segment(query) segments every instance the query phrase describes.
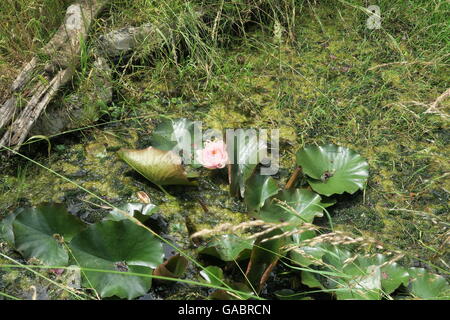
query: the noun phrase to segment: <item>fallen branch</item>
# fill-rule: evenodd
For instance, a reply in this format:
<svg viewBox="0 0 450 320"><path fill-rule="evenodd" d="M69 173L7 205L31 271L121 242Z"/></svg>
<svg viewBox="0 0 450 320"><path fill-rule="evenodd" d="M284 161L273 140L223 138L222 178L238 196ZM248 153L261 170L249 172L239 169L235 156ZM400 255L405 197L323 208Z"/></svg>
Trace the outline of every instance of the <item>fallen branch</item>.
<svg viewBox="0 0 450 320"><path fill-rule="evenodd" d="M104 7L109 0L80 0L79 2L71 5L67 8L64 21L47 45L43 48L43 52L50 58L45 62L36 57L26 64L11 86L10 91L10 96L0 108L0 130L12 122L6 132L0 140L0 145L16 145L16 149L23 143L34 123L44 111L58 90L69 81L80 62L81 45L86 38L93 20ZM28 101L25 107L20 111L19 97ZM13 122L14 116L20 113L19 117Z"/></svg>

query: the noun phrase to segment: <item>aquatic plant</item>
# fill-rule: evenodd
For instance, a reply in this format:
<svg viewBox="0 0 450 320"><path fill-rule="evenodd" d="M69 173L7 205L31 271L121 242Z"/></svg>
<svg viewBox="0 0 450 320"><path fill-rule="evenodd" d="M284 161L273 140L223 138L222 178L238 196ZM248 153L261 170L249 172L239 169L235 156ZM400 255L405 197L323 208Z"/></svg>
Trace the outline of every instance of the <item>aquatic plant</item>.
<svg viewBox="0 0 450 320"><path fill-rule="evenodd" d="M186 130L193 130L193 122L186 119L170 120L165 119L155 130L150 140L153 145L143 150L122 149L118 151L119 157L157 186L178 184L194 186L187 173L199 177L201 170L196 163L183 163L182 158L173 151L179 141L193 153L202 154L201 164L207 169L228 170L230 181L230 196L241 198L247 207L249 216L258 219L239 225L218 226L213 230L202 230L192 235L192 239L208 239L196 251L206 262L206 268L180 249L176 255L164 257L163 242L174 246L144 225L160 209L149 202L148 196L139 195L144 203L130 203L114 208L99 222L89 225L72 215L61 205L46 204L33 208L19 209L0 223L1 236L19 251L25 259L33 259L52 270L75 265L80 269L83 287L93 289L101 298L114 296L131 299L144 295L150 290L153 278L162 281L183 281L216 289L210 294L209 299L238 299L259 298L277 268L284 267L294 273L304 287L303 289L286 288L272 293L279 299L303 299L317 292L328 293L337 299L450 299L450 286L443 277L420 268L407 268L396 262L402 257L391 252L379 253L366 253L365 247L383 248L376 240L359 238L334 230L327 208L337 203L344 192L351 194L365 188L369 176L367 160L346 147L331 144L320 146L305 146L296 153L298 166L283 187L274 177L260 174L261 165L250 161L251 157L265 146L241 143L235 150L243 162L229 164L229 157L235 156L226 153L224 140L208 141L202 146L186 139ZM196 265L202 280L198 282L182 279L191 261ZM325 213L331 228L326 229L314 222ZM232 281L227 274L231 264L237 267L239 277L235 274Z"/></svg>

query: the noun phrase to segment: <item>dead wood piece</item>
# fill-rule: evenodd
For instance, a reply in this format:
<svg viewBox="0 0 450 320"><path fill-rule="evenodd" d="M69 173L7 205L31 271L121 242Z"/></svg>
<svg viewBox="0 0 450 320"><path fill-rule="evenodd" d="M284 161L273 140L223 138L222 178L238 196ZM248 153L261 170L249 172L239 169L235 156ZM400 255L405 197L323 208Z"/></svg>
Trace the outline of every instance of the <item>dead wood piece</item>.
<svg viewBox="0 0 450 320"><path fill-rule="evenodd" d="M0 145L18 145L23 143L35 121L38 118L49 102L54 96L60 87L69 81L72 75L72 69L66 69L59 72L48 85L37 91L27 105L18 119L12 123L3 137L0 141Z"/></svg>
<svg viewBox="0 0 450 320"><path fill-rule="evenodd" d="M0 128L1 128L5 125L10 122L14 115L15 108L14 107L16 103L16 98L17 97L13 96L6 101L0 109Z"/></svg>
<svg viewBox="0 0 450 320"><path fill-rule="evenodd" d="M37 58L33 57L31 61L27 63L11 86L11 91L14 92L19 90L22 89L25 84L30 80L33 75L33 71L36 67L37 63Z"/></svg>
<svg viewBox="0 0 450 320"><path fill-rule="evenodd" d="M33 125L59 89L69 81L79 63L79 57L81 50L81 46L86 37L92 21L109 0L81 0L77 3L70 5L67 9L63 24L44 48L44 52L50 56L50 60L43 68L36 57L26 64L11 86L11 96L0 109L0 129L12 121L14 115L19 113L17 101L17 95L29 100L24 109L20 112L20 116L12 123L0 141L0 145L19 145L24 141Z"/></svg>
<svg viewBox="0 0 450 320"><path fill-rule="evenodd" d="M113 93L112 86L112 79L113 73L106 58L99 56L95 61L85 83L80 86L77 91L65 97L63 103L51 104L37 120L30 131L30 135L40 135L51 136L56 135L66 130L74 129L82 125L88 125L100 117L99 105L105 105L111 102ZM84 111L87 105L90 105L89 112Z"/></svg>

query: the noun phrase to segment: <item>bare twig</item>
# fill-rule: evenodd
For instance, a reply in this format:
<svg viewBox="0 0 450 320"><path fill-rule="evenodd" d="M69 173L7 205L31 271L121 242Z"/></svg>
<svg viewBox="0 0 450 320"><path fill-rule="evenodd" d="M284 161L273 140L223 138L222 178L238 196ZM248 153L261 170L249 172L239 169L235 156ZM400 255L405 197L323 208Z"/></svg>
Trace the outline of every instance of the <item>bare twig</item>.
<svg viewBox="0 0 450 320"><path fill-rule="evenodd" d="M291 189L296 181L302 170L301 167L297 167L288 181L285 186L285 189Z"/></svg>

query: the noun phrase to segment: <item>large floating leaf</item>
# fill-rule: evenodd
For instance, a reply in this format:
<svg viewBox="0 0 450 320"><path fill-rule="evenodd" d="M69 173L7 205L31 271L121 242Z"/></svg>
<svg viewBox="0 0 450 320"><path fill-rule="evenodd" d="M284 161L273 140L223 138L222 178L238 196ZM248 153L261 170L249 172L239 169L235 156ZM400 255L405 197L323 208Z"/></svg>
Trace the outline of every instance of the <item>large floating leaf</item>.
<svg viewBox="0 0 450 320"><path fill-rule="evenodd" d="M256 211L260 209L264 204L265 200L278 193L279 189L276 182L272 177L268 176L263 176L255 173L252 177L247 180L246 186L244 194L244 199L249 211Z"/></svg>
<svg viewBox="0 0 450 320"><path fill-rule="evenodd" d="M233 145L233 150L229 151L230 155L234 156L233 164L229 164L230 192L232 196L239 196L244 197L246 181L250 178L260 160L260 152L268 147L262 139L255 139L257 140L247 139L245 134L239 134L239 130L233 137L234 140ZM232 145L228 140L226 145Z"/></svg>
<svg viewBox="0 0 450 320"><path fill-rule="evenodd" d="M170 151L164 151L151 147L141 150L122 149L117 152L120 158L150 181L159 186L166 185L193 185L193 182L189 181L186 173L181 163L181 158L177 155Z"/></svg>
<svg viewBox="0 0 450 320"><path fill-rule="evenodd" d="M269 199L266 202L259 212L255 214L256 217L268 222L276 222L280 223L285 222L290 222L292 227L291 228L297 225L303 224L304 222L311 223L316 216L322 216L322 209L320 205L321 197L315 193L305 189L290 189L286 190L281 190L276 196Z"/></svg>
<svg viewBox="0 0 450 320"><path fill-rule="evenodd" d="M177 146L183 149L187 150L199 148L203 146L193 146L194 140L194 127L195 122L189 120L184 118L174 120L172 119L165 119L153 130L150 141L152 146L158 149L166 151L173 150Z"/></svg>
<svg viewBox="0 0 450 320"><path fill-rule="evenodd" d="M359 256L353 263L346 267L346 271L353 269L365 270L371 266L381 266L381 283L383 288L383 292L387 294L391 294L393 292L402 284L406 287L409 279L409 275L406 269L394 262L389 262L388 257L381 254L377 254L372 256Z"/></svg>
<svg viewBox="0 0 450 320"><path fill-rule="evenodd" d="M69 257L66 249L63 244L69 241L79 232L85 227L84 223L74 216L70 215L62 205L43 205L36 208L29 208L22 211L17 215L13 223L14 242L17 250L27 259L34 257L38 259L47 265L62 266L67 265Z"/></svg>
<svg viewBox="0 0 450 320"><path fill-rule="evenodd" d="M380 267L376 265L363 266L350 251L340 248L336 246L327 244L322 246L325 252L323 259L324 263L328 266L327 271L337 275L325 278L324 287L336 290L335 292L337 299L342 300L354 299L361 300L379 300L382 296L381 273Z"/></svg>
<svg viewBox="0 0 450 320"><path fill-rule="evenodd" d="M341 300L348 299L364 299L377 300L382 298L387 294L391 294L402 284L406 286L408 283L409 275L404 268L394 262L390 262L387 256L381 254L371 255L358 255L354 256L350 251L332 245L326 244L320 246L324 253L322 260L326 266L324 271L328 272L328 277L320 277L321 280L320 287L335 289L336 297ZM318 277L313 274L305 275L305 284L310 284L319 287L317 284Z"/></svg>
<svg viewBox="0 0 450 320"><path fill-rule="evenodd" d="M118 221L128 219L125 214L134 217L140 221L144 222L154 213L160 209L157 206L153 204L132 203L128 203L111 210L104 220L109 220Z"/></svg>
<svg viewBox="0 0 450 320"><path fill-rule="evenodd" d="M410 281L409 288L412 295L422 299L428 299L432 300L443 299L447 300L450 299L450 286L445 279L441 276L434 274L428 273L425 269L421 268L411 268L408 270L410 277Z"/></svg>
<svg viewBox="0 0 450 320"><path fill-rule="evenodd" d="M70 245L75 261L83 268L97 269L105 271L123 272L124 274L103 272L83 271L83 285L87 287L93 286L96 291L103 297L116 296L131 299L145 294L151 288L151 278L132 275L126 275L127 272L142 274L149 276L155 268L163 262L163 251L161 242L145 229L127 220L119 221L104 221L90 226L85 230L72 239Z"/></svg>
<svg viewBox="0 0 450 320"><path fill-rule="evenodd" d="M352 193L364 188L368 177L368 164L360 155L349 149L331 144L323 146L311 146L305 147L297 152L297 164L301 166L305 174L309 177L308 182L315 192L328 196L335 194L341 194L345 192Z"/></svg>
<svg viewBox="0 0 450 320"><path fill-rule="evenodd" d="M380 254L370 256L363 256L359 255L350 263L344 267L343 272L350 275L355 275L363 277L370 278L370 271L372 271L372 281L378 281L378 272L373 268L378 268L380 272L380 283L383 294L391 294L402 284L406 286L408 284L409 276L407 270L394 262L389 262L388 257ZM377 296L381 297L381 290L380 291Z"/></svg>
<svg viewBox="0 0 450 320"><path fill-rule="evenodd" d="M223 261L232 261L244 258L244 252L252 249L253 241L243 239L233 234L228 235L223 235L217 237L206 246L202 248L198 251L202 254L213 256L219 258Z"/></svg>
<svg viewBox="0 0 450 320"><path fill-rule="evenodd" d="M337 286L336 295L337 299L342 300L380 300L382 297L381 271L379 266L370 266L363 272L359 273L355 275L350 279L341 278L344 281L337 280L341 284Z"/></svg>

